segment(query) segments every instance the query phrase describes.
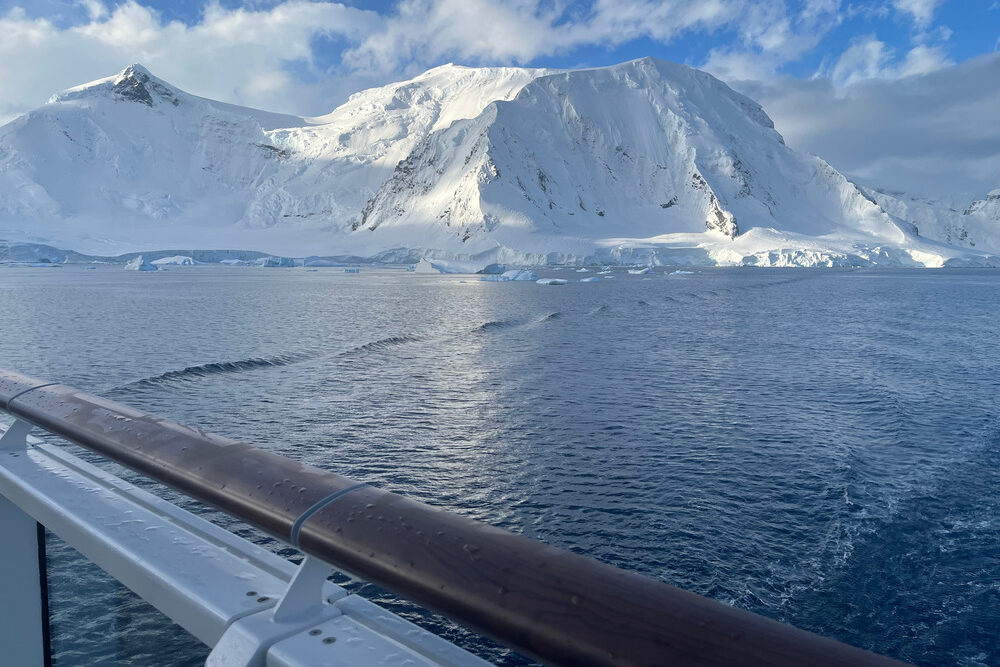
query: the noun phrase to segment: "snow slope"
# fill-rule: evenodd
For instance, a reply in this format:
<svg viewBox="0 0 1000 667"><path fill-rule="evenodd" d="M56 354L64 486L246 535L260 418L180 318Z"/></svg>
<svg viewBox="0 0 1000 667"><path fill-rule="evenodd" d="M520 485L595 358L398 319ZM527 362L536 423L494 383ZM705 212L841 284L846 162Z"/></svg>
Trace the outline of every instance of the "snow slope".
<svg viewBox="0 0 1000 667"><path fill-rule="evenodd" d="M862 191L821 159L789 150L761 107L704 72L647 57L608 68L570 71L443 66L406 81L358 93L325 117L309 118L275 114L216 102L184 93L135 64L116 76L65 91L40 108L0 128L0 238L50 243L104 253L171 247L245 247L292 255L353 254L411 261L414 255L487 263L584 262L787 265L941 265L971 257L976 263L992 263L989 253L1000 252L1000 193L995 192L965 213L948 212L875 191ZM963 218L960 230L950 215Z"/></svg>

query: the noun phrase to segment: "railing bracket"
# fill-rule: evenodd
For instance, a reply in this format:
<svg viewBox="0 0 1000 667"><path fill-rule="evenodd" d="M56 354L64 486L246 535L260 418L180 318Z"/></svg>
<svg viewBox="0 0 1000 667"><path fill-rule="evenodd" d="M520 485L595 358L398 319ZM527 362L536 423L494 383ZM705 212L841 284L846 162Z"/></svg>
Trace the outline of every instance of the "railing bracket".
<svg viewBox="0 0 1000 667"><path fill-rule="evenodd" d="M33 427L30 423L20 419L16 419L0 437L0 451L22 451L27 449L27 437Z"/></svg>
<svg viewBox="0 0 1000 667"><path fill-rule="evenodd" d="M267 652L273 644L293 635L306 632L324 622L343 613L338 607L324 602L324 585L333 569L330 565L314 557L307 556L298 567L283 595L275 606L240 618L227 628L206 661L206 667L265 667L267 660Z"/></svg>

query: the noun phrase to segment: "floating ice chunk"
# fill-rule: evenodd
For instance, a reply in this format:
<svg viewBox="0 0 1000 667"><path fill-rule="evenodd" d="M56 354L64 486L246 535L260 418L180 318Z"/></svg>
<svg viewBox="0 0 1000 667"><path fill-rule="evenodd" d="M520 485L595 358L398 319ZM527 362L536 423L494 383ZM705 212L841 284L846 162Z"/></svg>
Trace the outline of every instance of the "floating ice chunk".
<svg viewBox="0 0 1000 667"><path fill-rule="evenodd" d="M483 264L474 262L459 260L428 259L422 258L415 267L415 271L419 273L465 274L476 274L482 272L483 268Z"/></svg>
<svg viewBox="0 0 1000 667"><path fill-rule="evenodd" d="M535 283L542 285L566 285L569 281L564 279L551 278L537 279Z"/></svg>
<svg viewBox="0 0 1000 667"><path fill-rule="evenodd" d="M598 275L607 275L612 273L613 272L609 269L604 269L600 271L599 270Z"/></svg>
<svg viewBox="0 0 1000 667"><path fill-rule="evenodd" d="M153 261L150 263L158 267L167 265L176 266L192 266L198 263L190 256L177 255L175 256L164 257Z"/></svg>
<svg viewBox="0 0 1000 667"><path fill-rule="evenodd" d="M667 275L692 275L695 273L691 271L680 270L676 270Z"/></svg>
<svg viewBox="0 0 1000 667"><path fill-rule="evenodd" d="M493 282L524 281L536 281L538 278L535 272L525 269L515 269L506 271L499 275L488 275L480 278L480 281Z"/></svg>
<svg viewBox="0 0 1000 667"><path fill-rule="evenodd" d="M124 268L125 270L146 271L157 271L158 267L146 261L145 260L143 255L139 255L125 264Z"/></svg>
<svg viewBox="0 0 1000 667"><path fill-rule="evenodd" d="M584 283L597 282L601 279L600 278L596 276L592 277L580 278L580 282Z"/></svg>
<svg viewBox="0 0 1000 667"><path fill-rule="evenodd" d="M415 273L428 274L502 275L506 270L506 265L495 263L484 266L480 263L462 260L421 258L417 264L407 269Z"/></svg>
<svg viewBox="0 0 1000 667"><path fill-rule="evenodd" d="M645 267L640 269L629 269L628 272L629 274L638 275L644 275L648 273L652 270L651 267Z"/></svg>
<svg viewBox="0 0 1000 667"><path fill-rule="evenodd" d="M589 272L589 269L585 268L580 268L575 272L582 273Z"/></svg>

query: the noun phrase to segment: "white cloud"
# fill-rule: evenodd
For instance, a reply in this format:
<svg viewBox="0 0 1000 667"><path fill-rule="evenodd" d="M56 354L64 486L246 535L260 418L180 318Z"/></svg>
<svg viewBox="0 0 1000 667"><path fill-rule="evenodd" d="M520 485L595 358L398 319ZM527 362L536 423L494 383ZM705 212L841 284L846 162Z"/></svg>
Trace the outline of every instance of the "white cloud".
<svg viewBox="0 0 1000 667"><path fill-rule="evenodd" d="M782 59L769 55L749 53L744 50L735 51L720 49L713 49L704 63L699 67L725 81L750 81L765 80L773 76L779 66L783 63Z"/></svg>
<svg viewBox="0 0 1000 667"><path fill-rule="evenodd" d="M85 3L90 20L79 25L62 28L43 18L29 18L24 11L16 8L0 18L0 113L0 121L43 103L55 91L116 73L131 62L141 62L157 75L190 92L237 103L289 112L321 113L365 80L363 76L325 79L321 85L304 85L288 75L285 66L289 61L300 61L305 68L314 67L311 40L320 35L337 35L349 39L376 31L381 22L379 15L333 3L293 0L266 10L226 9L211 4L195 25L164 21L158 13L131 0L110 9L96 0Z"/></svg>
<svg viewBox="0 0 1000 667"><path fill-rule="evenodd" d="M642 38L666 43L687 33L711 35L724 31L733 38L734 46L712 49L707 60L717 71L747 75L771 72L816 46L823 35L841 22L841 0L805 0L795 13L782 2L759 0L596 0L583 12L566 3L535 0L514 0L498 3L493 0L403 0L381 30L345 54L346 61L355 67L371 70L394 71L408 66L412 72L451 58L470 64L524 64L540 57L567 52L577 47L598 45L611 48Z"/></svg>
<svg viewBox="0 0 1000 667"><path fill-rule="evenodd" d="M832 67L826 61L814 78L829 78L838 89L867 79L894 79L933 72L950 66L954 64L942 47L920 44L907 51L902 60L896 58L895 51L873 36L866 36L857 39L841 54Z"/></svg>
<svg viewBox="0 0 1000 667"><path fill-rule="evenodd" d="M843 52L832 69L830 77L834 84L839 87L851 84L861 80L884 76L886 72L886 66L892 56L891 51L886 47L885 43L873 37L857 40Z"/></svg>
<svg viewBox="0 0 1000 667"><path fill-rule="evenodd" d="M381 31L368 36L360 45L347 51L345 61L355 67L370 71L397 71L405 68L420 69L450 58L473 64L525 64L538 57L562 53L579 46L599 45L613 47L641 37L666 42L688 31L709 32L724 26L741 26L745 7L760 4L745 0L596 0L585 13L577 13L563 4L535 0L514 0L499 3L494 0L402 0Z"/></svg>
<svg viewBox="0 0 1000 667"><path fill-rule="evenodd" d="M892 4L896 11L901 13L908 14L919 27L926 27L931 23L937 7L943 4L945 0L893 0Z"/></svg>
<svg viewBox="0 0 1000 667"><path fill-rule="evenodd" d="M909 51L897 70L899 77L918 75L938 71L954 64L941 47L918 45Z"/></svg>
<svg viewBox="0 0 1000 667"><path fill-rule="evenodd" d="M736 46L712 48L701 67L726 81L739 80L763 79L774 75L783 65L796 60L817 46L825 34L840 24L845 18L841 0L806 0L797 14L788 12L783 3L756 4L745 7L740 16L742 43Z"/></svg>
<svg viewBox="0 0 1000 667"><path fill-rule="evenodd" d="M80 0L80 4L85 8L89 17L92 21L101 19L108 14L108 8L99 0Z"/></svg>

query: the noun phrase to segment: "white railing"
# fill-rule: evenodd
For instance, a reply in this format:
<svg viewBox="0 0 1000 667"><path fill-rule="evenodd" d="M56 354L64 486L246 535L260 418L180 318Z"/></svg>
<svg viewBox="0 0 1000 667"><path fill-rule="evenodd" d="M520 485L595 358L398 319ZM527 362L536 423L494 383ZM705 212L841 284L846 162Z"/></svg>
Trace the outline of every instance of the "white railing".
<svg viewBox="0 0 1000 667"><path fill-rule="evenodd" d="M207 664L216 666L407 665L483 666L488 663L326 580L332 567L310 557L297 566L274 553L237 536L80 459L61 448L27 437L28 425L17 420L0 438L0 631L1 664L25 667L47 664L46 615L44 604L44 546L39 540L39 525L45 527L212 649Z"/></svg>

